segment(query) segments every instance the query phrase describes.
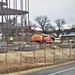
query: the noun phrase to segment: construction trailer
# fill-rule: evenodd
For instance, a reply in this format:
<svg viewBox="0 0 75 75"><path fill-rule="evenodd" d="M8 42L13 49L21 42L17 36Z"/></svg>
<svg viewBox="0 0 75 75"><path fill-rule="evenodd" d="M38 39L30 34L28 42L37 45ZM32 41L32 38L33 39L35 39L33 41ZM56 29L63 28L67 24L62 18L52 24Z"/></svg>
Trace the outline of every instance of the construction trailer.
<svg viewBox="0 0 75 75"><path fill-rule="evenodd" d="M2 42L4 38L3 37L7 38L6 39L7 42L8 40L8 39L13 33L14 30L16 35L17 37L18 31L19 30L21 30L21 38L22 36L21 40L23 40L22 34L23 34L25 26L28 26L29 24L29 0L0 0L0 28L2 32Z"/></svg>

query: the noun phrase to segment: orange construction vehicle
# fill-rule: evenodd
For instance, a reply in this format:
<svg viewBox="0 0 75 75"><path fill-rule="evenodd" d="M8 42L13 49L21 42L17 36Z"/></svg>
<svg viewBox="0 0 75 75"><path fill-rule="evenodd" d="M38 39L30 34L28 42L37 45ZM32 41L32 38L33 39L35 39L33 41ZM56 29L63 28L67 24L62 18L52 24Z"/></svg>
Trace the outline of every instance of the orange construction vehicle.
<svg viewBox="0 0 75 75"><path fill-rule="evenodd" d="M46 34L34 34L33 36L32 34L31 40L35 42L46 43L51 43L52 40L50 36Z"/></svg>

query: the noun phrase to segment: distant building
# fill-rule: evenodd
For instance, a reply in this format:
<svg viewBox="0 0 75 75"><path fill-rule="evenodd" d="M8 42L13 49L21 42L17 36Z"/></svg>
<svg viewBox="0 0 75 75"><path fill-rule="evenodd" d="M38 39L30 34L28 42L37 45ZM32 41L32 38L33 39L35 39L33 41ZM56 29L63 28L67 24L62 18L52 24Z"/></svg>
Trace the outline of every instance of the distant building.
<svg viewBox="0 0 75 75"><path fill-rule="evenodd" d="M66 32L68 33L64 32L61 37L62 42L67 42L68 44L71 37L74 41L75 43L75 32Z"/></svg>
<svg viewBox="0 0 75 75"><path fill-rule="evenodd" d="M75 28L75 25L72 25L72 28Z"/></svg>

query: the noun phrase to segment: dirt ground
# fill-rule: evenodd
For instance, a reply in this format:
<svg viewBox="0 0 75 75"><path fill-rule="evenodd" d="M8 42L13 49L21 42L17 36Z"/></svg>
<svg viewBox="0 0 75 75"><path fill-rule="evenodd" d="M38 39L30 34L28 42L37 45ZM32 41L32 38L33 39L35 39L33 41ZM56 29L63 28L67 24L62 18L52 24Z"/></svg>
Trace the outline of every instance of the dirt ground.
<svg viewBox="0 0 75 75"><path fill-rule="evenodd" d="M72 49L71 52L69 48L60 49L62 48L57 48L53 49L49 48L47 49L37 50L33 51L35 50L31 51L25 51L19 52L21 51L10 50L6 53L0 53L0 68L11 67L22 67L20 66L27 67L31 67L35 65L40 65L49 64L53 64L55 60L57 61L58 60L62 61L62 59L68 60L71 59L75 59L75 49ZM62 54L63 52L63 56Z"/></svg>

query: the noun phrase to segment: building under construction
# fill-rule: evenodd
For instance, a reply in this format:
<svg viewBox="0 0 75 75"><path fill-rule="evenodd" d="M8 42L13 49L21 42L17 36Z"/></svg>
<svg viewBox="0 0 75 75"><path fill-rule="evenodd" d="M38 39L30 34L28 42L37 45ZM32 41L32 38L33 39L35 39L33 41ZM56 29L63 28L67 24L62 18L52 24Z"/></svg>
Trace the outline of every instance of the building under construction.
<svg viewBox="0 0 75 75"><path fill-rule="evenodd" d="M6 42L7 40L8 42L8 38L12 35L15 34L13 35L17 36L19 31L20 31L21 35L23 34L24 30L25 27L29 25L29 0L0 0L0 28L2 32L2 40L4 39L3 37L5 37Z"/></svg>

